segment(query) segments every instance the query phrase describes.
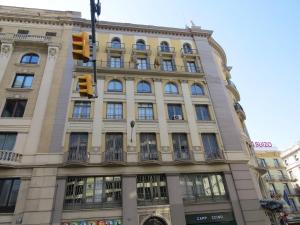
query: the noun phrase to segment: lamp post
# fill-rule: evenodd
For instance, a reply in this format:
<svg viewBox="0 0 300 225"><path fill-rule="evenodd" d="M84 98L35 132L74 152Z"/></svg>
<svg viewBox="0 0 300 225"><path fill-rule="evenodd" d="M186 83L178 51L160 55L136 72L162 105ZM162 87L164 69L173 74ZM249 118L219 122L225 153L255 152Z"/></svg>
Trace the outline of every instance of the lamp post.
<svg viewBox="0 0 300 225"><path fill-rule="evenodd" d="M132 135L133 129L135 125L135 121L133 119L130 123L131 129L131 139L130 140L132 144Z"/></svg>

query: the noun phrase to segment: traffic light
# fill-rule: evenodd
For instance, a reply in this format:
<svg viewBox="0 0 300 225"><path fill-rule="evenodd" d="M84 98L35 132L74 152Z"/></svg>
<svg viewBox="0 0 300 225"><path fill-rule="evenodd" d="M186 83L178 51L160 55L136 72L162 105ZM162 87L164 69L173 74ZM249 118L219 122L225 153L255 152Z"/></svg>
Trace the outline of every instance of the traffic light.
<svg viewBox="0 0 300 225"><path fill-rule="evenodd" d="M92 98L94 94L94 90L93 85L92 75L88 74L84 74L86 75L83 75L78 78L79 84L79 90L80 96L89 97L87 98Z"/></svg>
<svg viewBox="0 0 300 225"><path fill-rule="evenodd" d="M86 32L80 32L82 33L73 34L72 37L73 52L72 50L73 55L73 59L82 60L85 62L88 62L90 58L90 51L89 38L89 34Z"/></svg>

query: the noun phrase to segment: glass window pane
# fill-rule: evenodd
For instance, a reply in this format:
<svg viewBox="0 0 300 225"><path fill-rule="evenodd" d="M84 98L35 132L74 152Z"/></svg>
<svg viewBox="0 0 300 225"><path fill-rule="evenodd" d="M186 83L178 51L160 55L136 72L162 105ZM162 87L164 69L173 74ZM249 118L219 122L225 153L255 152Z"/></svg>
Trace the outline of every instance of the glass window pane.
<svg viewBox="0 0 300 225"><path fill-rule="evenodd" d="M23 86L23 88L31 88L32 86L33 76L26 76L25 79Z"/></svg>
<svg viewBox="0 0 300 225"><path fill-rule="evenodd" d="M24 77L23 75L17 75L14 82L13 87L17 88L21 88L23 83Z"/></svg>
<svg viewBox="0 0 300 225"><path fill-rule="evenodd" d="M13 185L11 191L10 198L8 204L8 206L14 206L16 203L19 190L20 184L20 180L14 180Z"/></svg>
<svg viewBox="0 0 300 225"><path fill-rule="evenodd" d="M7 206L9 195L12 183L12 180L0 180L0 207L3 207Z"/></svg>
<svg viewBox="0 0 300 225"><path fill-rule="evenodd" d="M13 150L16 140L16 134L8 134L7 133L6 138L2 146L3 150Z"/></svg>

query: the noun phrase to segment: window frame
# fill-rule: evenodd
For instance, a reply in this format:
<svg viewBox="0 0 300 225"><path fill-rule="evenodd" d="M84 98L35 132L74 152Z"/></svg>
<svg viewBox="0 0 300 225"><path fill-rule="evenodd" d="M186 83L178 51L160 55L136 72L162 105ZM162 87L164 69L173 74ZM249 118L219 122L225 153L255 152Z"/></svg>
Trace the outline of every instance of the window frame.
<svg viewBox="0 0 300 225"><path fill-rule="evenodd" d="M107 102L106 107L106 119L116 120L120 120L123 119L123 103L121 102Z"/></svg>
<svg viewBox="0 0 300 225"><path fill-rule="evenodd" d="M172 59L163 59L162 62L161 66L162 70L168 72L172 72L176 70L174 64L174 63Z"/></svg>
<svg viewBox="0 0 300 225"><path fill-rule="evenodd" d="M141 175L137 175L136 180L137 201L137 205L140 206L155 205L168 204L169 201L168 190L167 178L165 174L145 174Z"/></svg>
<svg viewBox="0 0 300 225"><path fill-rule="evenodd" d="M191 95L194 96L203 96L205 95L205 91L203 87L203 85L197 83L193 83L191 86ZM202 91L198 91L197 92L197 88L200 88L198 89Z"/></svg>
<svg viewBox="0 0 300 225"><path fill-rule="evenodd" d="M13 213L15 209L20 188L21 182L22 181L18 178L6 178L2 179L1 177L0 181L6 182L4 181L11 181L11 183L9 185L8 195L2 196L7 198L6 199L3 200L6 201L5 206L3 203L3 206L0 206L0 213ZM4 184L3 182L2 185L1 187L1 182L0 183L0 204L1 202L1 194L3 190ZM17 192L18 193L13 193L13 191ZM16 194L16 196L13 196L13 194ZM15 189L13 189L17 187L16 191ZM15 187L15 184L17 186ZM11 203L9 202L12 201ZM10 204L12 205L9 205Z"/></svg>
<svg viewBox="0 0 300 225"><path fill-rule="evenodd" d="M38 54L34 53L27 53L23 55L22 56L20 62L20 64L31 64L35 65L39 64L39 62L40 56ZM26 58L30 58L29 59L25 61Z"/></svg>
<svg viewBox="0 0 300 225"><path fill-rule="evenodd" d="M111 48L118 49L120 49L122 45L121 44L121 39L118 37L114 37L113 39L112 37L111 44Z"/></svg>
<svg viewBox="0 0 300 225"><path fill-rule="evenodd" d="M174 120L174 117L180 115L182 118L183 121L184 119L182 104L180 104L168 103L167 105L168 115L168 119L170 120Z"/></svg>
<svg viewBox="0 0 300 225"><path fill-rule="evenodd" d="M138 103L138 120L154 120L154 116L153 103ZM151 114L149 110L151 109ZM142 110L144 111L141 111Z"/></svg>
<svg viewBox="0 0 300 225"><path fill-rule="evenodd" d="M165 84L164 89L164 93L167 94L178 95L179 93L178 85L177 84L172 82L169 82ZM168 88L169 90L166 89ZM174 90L172 90L173 88ZM174 88L175 86L175 89Z"/></svg>
<svg viewBox="0 0 300 225"><path fill-rule="evenodd" d="M163 41L161 42L159 48L160 46L160 51L163 52L170 52L170 47L168 42L167 41Z"/></svg>
<svg viewBox="0 0 300 225"><path fill-rule="evenodd" d="M72 116L73 119L89 119L91 116L91 102L89 101L74 101L74 104ZM79 112L76 114L75 115L75 111L77 111L77 107Z"/></svg>
<svg viewBox="0 0 300 225"><path fill-rule="evenodd" d="M142 80L138 82L137 85L137 93L152 93L152 90L151 85L148 81ZM144 86L148 86L148 89L150 90L145 90Z"/></svg>
<svg viewBox="0 0 300 225"><path fill-rule="evenodd" d="M140 148L141 160L157 160L159 159L158 155L157 142L157 138L156 133L141 133L139 134L140 138Z"/></svg>
<svg viewBox="0 0 300 225"><path fill-rule="evenodd" d="M102 207L101 208L121 207L122 203L122 176L99 176L77 177L68 177L66 183L64 198L64 209L85 209ZM94 182L88 183L89 180ZM68 199L71 203L67 203ZM68 192L70 193L68 196Z"/></svg>
<svg viewBox="0 0 300 225"><path fill-rule="evenodd" d="M0 142L0 147L0 151L13 151L16 143L17 136L17 132L0 132L0 141L3 139L3 143ZM14 143L10 146L8 147L6 146L8 141L8 138L11 137L12 135L13 141ZM3 136L3 138L1 137Z"/></svg>
<svg viewBox="0 0 300 225"><path fill-rule="evenodd" d="M136 42L136 50L143 51L147 50L146 49L146 44L144 40L142 39L138 39Z"/></svg>
<svg viewBox="0 0 300 225"><path fill-rule="evenodd" d="M31 89L32 87L33 80L34 78L34 74L18 73L16 73L12 86L12 88L18 88L27 89ZM22 83L21 86L17 86L15 85L18 77L23 77ZM30 77L31 79L31 81L30 86L24 86L26 82L26 79Z"/></svg>
<svg viewBox="0 0 300 225"><path fill-rule="evenodd" d="M113 79L114 80L110 80L108 83L107 90L109 92L115 92L119 93L123 92L123 83L121 81L117 79ZM121 88L120 89L116 88L117 83L119 85L120 85ZM114 85L113 86L111 89L110 85Z"/></svg>
<svg viewBox="0 0 300 225"><path fill-rule="evenodd" d="M196 117L197 121L211 121L211 117L209 107L209 105L205 104L196 104L195 107Z"/></svg>
<svg viewBox="0 0 300 225"><path fill-rule="evenodd" d="M13 99L7 98L1 115L2 118L23 118L26 108L26 107L28 100L26 99ZM9 112L6 108L8 107L8 104L11 104L14 103L13 107L12 107L13 109L11 113L11 115L4 115L7 114ZM16 115L18 111L22 111L20 110L23 108L17 109L17 108L22 106L22 104L24 104L23 107L24 107L23 112L19 112L21 113L17 115ZM20 104L21 106L19 106Z"/></svg>
<svg viewBox="0 0 300 225"><path fill-rule="evenodd" d="M186 54L192 54L192 48L190 43L184 43L183 46L183 52Z"/></svg>

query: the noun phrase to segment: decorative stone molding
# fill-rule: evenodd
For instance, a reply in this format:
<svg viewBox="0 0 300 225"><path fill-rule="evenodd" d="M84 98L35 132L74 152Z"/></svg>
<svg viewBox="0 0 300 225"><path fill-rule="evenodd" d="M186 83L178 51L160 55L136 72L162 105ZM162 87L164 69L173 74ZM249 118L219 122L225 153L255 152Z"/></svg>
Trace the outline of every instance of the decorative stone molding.
<svg viewBox="0 0 300 225"><path fill-rule="evenodd" d="M49 58L55 58L59 50L59 48L57 47L49 46L48 49L48 54Z"/></svg>
<svg viewBox="0 0 300 225"><path fill-rule="evenodd" d="M136 147L134 146L127 146L127 152L136 152Z"/></svg>
<svg viewBox="0 0 300 225"><path fill-rule="evenodd" d="M161 146L161 152L170 152L170 147L168 146Z"/></svg>
<svg viewBox="0 0 300 225"><path fill-rule="evenodd" d="M12 44L4 43L1 45L1 55L3 55L7 57L12 50Z"/></svg>
<svg viewBox="0 0 300 225"><path fill-rule="evenodd" d="M193 151L200 152L202 151L200 146L193 146L192 149Z"/></svg>

